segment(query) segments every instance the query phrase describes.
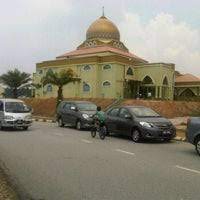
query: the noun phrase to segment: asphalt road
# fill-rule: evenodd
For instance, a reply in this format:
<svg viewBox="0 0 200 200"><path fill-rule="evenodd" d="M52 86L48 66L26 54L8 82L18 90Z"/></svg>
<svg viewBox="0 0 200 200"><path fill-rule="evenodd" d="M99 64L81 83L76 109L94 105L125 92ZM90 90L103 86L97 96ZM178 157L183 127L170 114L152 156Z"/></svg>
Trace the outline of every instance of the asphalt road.
<svg viewBox="0 0 200 200"><path fill-rule="evenodd" d="M0 157L7 169L9 174L17 184L17 188L23 195L22 199L26 200L30 197L37 200L41 199L48 200L128 200L132 199L137 200L200 200L200 158L196 153L193 146L187 143L174 141L169 143L155 142L147 142L136 144L127 138L119 137L108 137L103 141L98 138L91 138L90 133L86 131L79 131L68 128L58 128L56 124L35 122L29 131L0 131Z"/></svg>

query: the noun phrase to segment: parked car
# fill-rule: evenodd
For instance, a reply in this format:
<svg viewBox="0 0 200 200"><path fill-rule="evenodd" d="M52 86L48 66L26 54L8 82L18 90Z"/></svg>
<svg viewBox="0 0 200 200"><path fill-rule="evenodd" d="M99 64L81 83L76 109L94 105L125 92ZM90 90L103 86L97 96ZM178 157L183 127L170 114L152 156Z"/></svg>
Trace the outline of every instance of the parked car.
<svg viewBox="0 0 200 200"><path fill-rule="evenodd" d="M200 157L200 117L193 117L189 119L187 125L186 135L187 141L194 145L195 145L196 150Z"/></svg>
<svg viewBox="0 0 200 200"><path fill-rule="evenodd" d="M146 107L140 106L120 106L122 107L117 107L110 109L106 112L106 122L107 132L122 134L130 136L134 142L139 142L142 138L149 139L161 139L167 141L168 141L175 137L176 133L176 129L175 128L169 120L161 116L157 113L151 109Z"/></svg>
<svg viewBox="0 0 200 200"><path fill-rule="evenodd" d="M31 111L32 111L31 107L27 106L23 101L16 99L0 99L0 127L2 128L7 127L18 128L20 127L24 129L25 130L27 130L30 125L31 127L32 122L32 118Z"/></svg>
<svg viewBox="0 0 200 200"><path fill-rule="evenodd" d="M96 110L97 106L94 103L86 101L62 101L59 105L57 109L57 118L58 124L61 128L62 127L65 125L73 126L77 128L76 129L80 130L84 128L91 128L93 120L92 117L96 112Z"/></svg>

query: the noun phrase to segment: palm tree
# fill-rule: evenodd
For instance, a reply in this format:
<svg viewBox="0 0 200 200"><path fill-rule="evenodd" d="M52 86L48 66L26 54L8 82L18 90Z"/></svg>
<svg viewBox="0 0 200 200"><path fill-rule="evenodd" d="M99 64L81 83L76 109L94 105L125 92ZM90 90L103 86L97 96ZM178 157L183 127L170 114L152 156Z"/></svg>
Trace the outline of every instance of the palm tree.
<svg viewBox="0 0 200 200"><path fill-rule="evenodd" d="M42 78L42 82L43 86L50 84L54 85L58 87L57 94L57 106L59 102L63 100L63 86L68 84L68 83L80 81L80 78L77 78L75 75L74 71L71 69L67 69L69 70L63 70L59 72L54 72L51 70L50 70L45 74L47 75Z"/></svg>
<svg viewBox="0 0 200 200"><path fill-rule="evenodd" d="M30 74L23 72L21 72L17 69L13 69L15 70L10 70L6 73L1 75L0 78L0 82L5 85L12 90L13 96L15 98L19 97L18 96L18 89L24 87L22 86L27 86L27 85L31 80Z"/></svg>

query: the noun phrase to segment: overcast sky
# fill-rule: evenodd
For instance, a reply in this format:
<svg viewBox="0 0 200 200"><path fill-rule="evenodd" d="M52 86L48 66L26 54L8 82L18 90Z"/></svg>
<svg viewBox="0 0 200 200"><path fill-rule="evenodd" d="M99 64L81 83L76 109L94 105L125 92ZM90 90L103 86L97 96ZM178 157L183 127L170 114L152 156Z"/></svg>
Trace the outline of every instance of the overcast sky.
<svg viewBox="0 0 200 200"><path fill-rule="evenodd" d="M74 50L81 42L85 40L85 34L90 24L102 15L102 6L105 6L105 15L117 25L121 34L121 40L128 47L130 51L143 58L151 62L172 62L176 64L176 69L184 73L192 73L200 77L200 0L118 0L24 0L0 0L1 4L0 9L0 74L16 67L30 73L34 72L36 63L42 61L55 59L55 57L70 50Z"/></svg>

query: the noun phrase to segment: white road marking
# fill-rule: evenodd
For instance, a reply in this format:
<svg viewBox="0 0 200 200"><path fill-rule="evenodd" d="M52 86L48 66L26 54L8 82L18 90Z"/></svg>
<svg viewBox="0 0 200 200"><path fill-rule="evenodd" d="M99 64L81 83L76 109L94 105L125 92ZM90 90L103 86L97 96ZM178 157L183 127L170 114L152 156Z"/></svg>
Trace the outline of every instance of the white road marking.
<svg viewBox="0 0 200 200"><path fill-rule="evenodd" d="M136 154L131 152L130 152L119 149L115 149L115 151L127 154L132 155L132 156Z"/></svg>
<svg viewBox="0 0 200 200"><path fill-rule="evenodd" d="M92 143L92 141L83 139L81 141L85 143Z"/></svg>
<svg viewBox="0 0 200 200"><path fill-rule="evenodd" d="M187 168L177 165L175 167L179 169L185 170L188 171L195 173L200 174L200 171Z"/></svg>

